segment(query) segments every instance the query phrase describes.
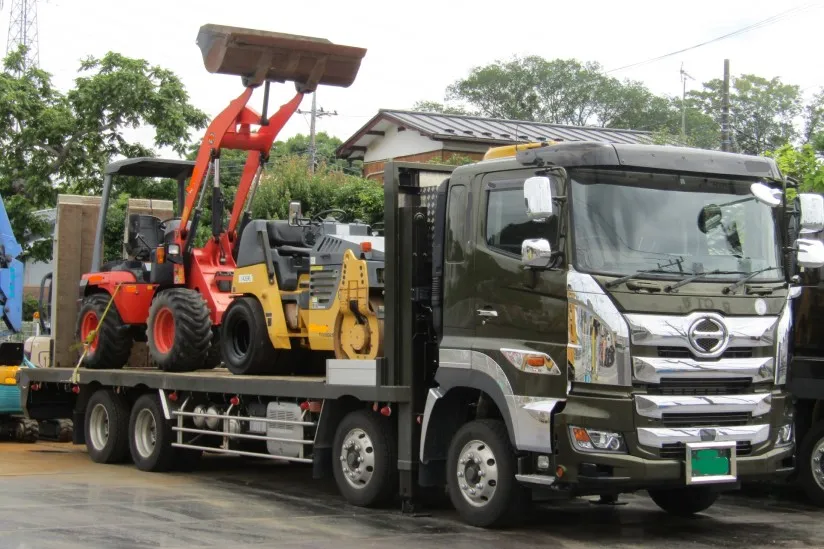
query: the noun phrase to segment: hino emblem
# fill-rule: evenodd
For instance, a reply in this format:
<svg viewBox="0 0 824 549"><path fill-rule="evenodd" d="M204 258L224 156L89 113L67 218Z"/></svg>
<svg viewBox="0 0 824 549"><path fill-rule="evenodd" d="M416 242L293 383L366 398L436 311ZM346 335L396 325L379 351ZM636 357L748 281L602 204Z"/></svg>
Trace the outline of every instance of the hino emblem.
<svg viewBox="0 0 824 549"><path fill-rule="evenodd" d="M713 316L702 316L695 320L690 326L687 334L689 343L696 355L703 357L716 357L723 353L729 340L729 335L727 329L720 318Z"/></svg>
<svg viewBox="0 0 824 549"><path fill-rule="evenodd" d="M702 429L699 431L699 435L702 442L707 442L716 440L717 433L715 429Z"/></svg>

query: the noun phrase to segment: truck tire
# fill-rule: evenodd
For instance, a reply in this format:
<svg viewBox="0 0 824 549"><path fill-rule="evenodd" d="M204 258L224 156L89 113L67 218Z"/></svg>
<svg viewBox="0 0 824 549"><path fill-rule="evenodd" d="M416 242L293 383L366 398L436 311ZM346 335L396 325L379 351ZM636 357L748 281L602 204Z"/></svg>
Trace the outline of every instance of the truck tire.
<svg viewBox="0 0 824 549"><path fill-rule="evenodd" d="M102 324L97 326L112 297L105 293L97 293L86 296L83 300L77 319L76 330L76 340L82 343L93 329L99 330L83 360L83 366L90 369L120 369L126 364L130 356L133 340L128 328L123 322L114 304L110 307L103 320Z"/></svg>
<svg viewBox="0 0 824 549"><path fill-rule="evenodd" d="M125 461L129 454L128 438L129 434L129 407L123 398L109 389L98 389L90 398L86 407L84 427L86 445L89 456L95 463L119 463Z"/></svg>
<svg viewBox="0 0 824 549"><path fill-rule="evenodd" d="M279 353L273 347L268 334L266 318L262 307L255 297L241 297L233 301L224 314L222 320L220 342L222 359L229 371L236 375L246 375L257 374L275 369Z"/></svg>
<svg viewBox="0 0 824 549"><path fill-rule="evenodd" d="M396 493L398 484L397 475L396 440L393 425L389 419L367 410L359 410L348 413L339 424L335 433L332 452L333 472L338 489L348 502L356 506L367 507L377 506L385 503Z"/></svg>
<svg viewBox="0 0 824 549"><path fill-rule="evenodd" d="M516 481L515 476L517 470L515 454L504 422L500 420L483 419L472 421L462 426L453 437L449 447L446 466L448 492L453 505L466 523L483 528L511 526L524 516L531 500L530 491Z"/></svg>
<svg viewBox="0 0 824 549"><path fill-rule="evenodd" d="M210 345L213 336L209 310L205 301L197 291L184 288L171 288L163 291L156 295L150 308L147 329L148 344L152 360L161 370L171 372L186 372L201 369L206 364Z"/></svg>
<svg viewBox="0 0 824 549"><path fill-rule="evenodd" d="M175 448L171 446L173 438L173 433L169 424L165 418L157 395L152 393L140 396L132 408L129 423L129 447L132 460L139 470L153 472L161 472L170 470L175 465Z"/></svg>
<svg viewBox="0 0 824 549"><path fill-rule="evenodd" d="M677 516L689 516L704 511L714 504L720 494L707 486L688 486L683 487L648 491L651 498L658 507L670 514Z"/></svg>
<svg viewBox="0 0 824 549"><path fill-rule="evenodd" d="M798 466L799 472L798 481L810 501L815 505L824 507L824 421L820 421L812 426L807 432L800 444L798 455Z"/></svg>

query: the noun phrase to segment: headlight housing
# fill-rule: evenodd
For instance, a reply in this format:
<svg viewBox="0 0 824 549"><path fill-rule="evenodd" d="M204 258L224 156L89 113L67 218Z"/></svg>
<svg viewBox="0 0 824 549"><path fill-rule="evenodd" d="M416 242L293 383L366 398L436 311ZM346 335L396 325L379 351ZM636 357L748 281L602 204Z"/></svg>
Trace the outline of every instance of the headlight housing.
<svg viewBox="0 0 824 549"><path fill-rule="evenodd" d="M575 448L583 452L614 453L626 453L627 449L626 444L621 433L571 426L569 428L570 438Z"/></svg>
<svg viewBox="0 0 824 549"><path fill-rule="evenodd" d="M794 441L794 430L793 423L788 423L783 425L778 429L775 442L775 446L780 447L787 446L791 445Z"/></svg>

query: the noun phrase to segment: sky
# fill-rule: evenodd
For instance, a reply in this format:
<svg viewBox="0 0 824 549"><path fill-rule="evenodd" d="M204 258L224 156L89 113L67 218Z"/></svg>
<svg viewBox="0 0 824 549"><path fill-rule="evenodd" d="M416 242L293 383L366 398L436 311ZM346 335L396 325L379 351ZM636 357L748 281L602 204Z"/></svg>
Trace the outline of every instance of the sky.
<svg viewBox="0 0 824 549"><path fill-rule="evenodd" d="M61 88L70 89L81 59L114 51L171 69L181 77L193 104L213 117L243 91L239 77L210 74L205 69L195 41L200 25L212 23L326 38L335 43L368 49L355 82L348 88L320 87L317 93L318 106L339 114L318 119L317 129L346 140L382 108L410 108L418 99L443 100L446 86L467 75L472 68L521 54L599 62L607 71L697 44L746 27L795 7L811 6L763 27L646 65L609 73L613 76L643 81L654 93L681 95L681 65L695 80L688 81L688 89L700 87L700 82L723 76L723 60L728 57L733 75L752 73L800 86L807 97L824 86L820 41L824 20L824 0L696 0L681 2L636 0L572 2L504 2L439 0L342 2L325 0L286 2L278 0L38 0L40 64ZM270 111L291 98L295 89L290 83L272 86ZM295 115L277 139L309 131L308 115ZM0 34L8 29L10 0L0 12ZM259 88L249 104L259 110L263 95ZM147 143L153 138L150 130L132 134ZM300 109L311 109L311 98L306 96Z"/></svg>

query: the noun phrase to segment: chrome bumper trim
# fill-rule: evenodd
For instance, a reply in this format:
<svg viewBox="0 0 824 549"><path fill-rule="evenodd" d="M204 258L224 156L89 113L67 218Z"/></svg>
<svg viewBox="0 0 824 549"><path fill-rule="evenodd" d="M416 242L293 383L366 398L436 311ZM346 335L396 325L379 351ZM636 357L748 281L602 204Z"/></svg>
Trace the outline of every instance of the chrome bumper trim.
<svg viewBox="0 0 824 549"><path fill-rule="evenodd" d="M518 482L529 484L533 484L549 486L555 483L556 478L552 476L545 475L529 474L516 474L515 477Z"/></svg>
<svg viewBox="0 0 824 549"><path fill-rule="evenodd" d="M754 416L760 416L769 412L771 405L771 393L759 393L757 394L722 395L685 396L653 395L636 394L634 398L636 410L639 415L650 418L661 419L663 414L699 414L750 413Z"/></svg>
<svg viewBox="0 0 824 549"><path fill-rule="evenodd" d="M770 429L768 424L755 425L724 427L669 428L637 428L638 442L642 445L650 447L660 448L667 444L672 444L694 442L707 442L742 441L749 442L753 445L759 444L768 440Z"/></svg>
<svg viewBox="0 0 824 549"><path fill-rule="evenodd" d="M770 381L774 380L774 357L730 358L712 362L686 359L651 357L633 357L633 367L635 379L641 382L657 384L664 378L690 379L725 378L748 378L755 382Z"/></svg>

